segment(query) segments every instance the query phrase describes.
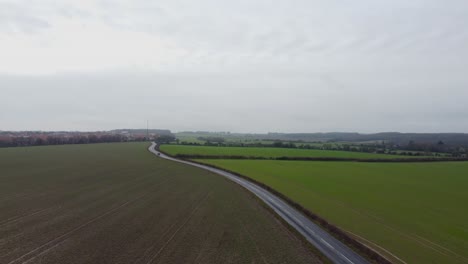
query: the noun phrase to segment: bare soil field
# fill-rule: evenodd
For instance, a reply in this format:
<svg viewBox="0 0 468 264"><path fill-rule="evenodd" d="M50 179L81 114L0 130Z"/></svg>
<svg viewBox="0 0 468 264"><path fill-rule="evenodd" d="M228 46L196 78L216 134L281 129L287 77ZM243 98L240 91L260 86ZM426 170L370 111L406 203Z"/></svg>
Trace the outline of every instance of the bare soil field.
<svg viewBox="0 0 468 264"><path fill-rule="evenodd" d="M160 159L149 153L145 143L121 143L113 144L77 145L0 149L0 263L227 263L319 263L323 261L301 240L280 222L252 195L235 184L223 178L199 169Z"/></svg>

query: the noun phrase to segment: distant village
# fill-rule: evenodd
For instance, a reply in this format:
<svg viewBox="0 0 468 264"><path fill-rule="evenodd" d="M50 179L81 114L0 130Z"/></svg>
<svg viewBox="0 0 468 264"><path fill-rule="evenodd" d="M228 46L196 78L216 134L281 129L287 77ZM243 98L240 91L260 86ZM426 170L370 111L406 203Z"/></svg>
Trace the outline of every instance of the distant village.
<svg viewBox="0 0 468 264"><path fill-rule="evenodd" d="M32 146L51 145L74 144L87 144L94 143L117 142L153 141L156 140L166 140L174 138L174 136L170 130L148 129L118 129L120 130L88 132L70 131L0 131L0 147L9 147Z"/></svg>

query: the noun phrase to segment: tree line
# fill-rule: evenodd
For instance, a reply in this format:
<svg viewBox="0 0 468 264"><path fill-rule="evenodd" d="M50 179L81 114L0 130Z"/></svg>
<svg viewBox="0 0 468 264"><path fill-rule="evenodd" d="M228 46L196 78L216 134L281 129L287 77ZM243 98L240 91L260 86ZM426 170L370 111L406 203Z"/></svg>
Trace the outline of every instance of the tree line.
<svg viewBox="0 0 468 264"><path fill-rule="evenodd" d="M263 147L305 149L327 150L342 151L385 154L408 156L429 156L442 157L446 156L453 157L468 157L468 148L461 146L457 146L447 145L440 141L433 143L417 143L413 141L401 145L383 141L381 142L361 144L354 143L314 142L317 144L312 144L301 141L294 142L288 141L282 141L278 140L270 143L266 143L261 141L245 143L244 142L226 141L221 138L210 137L201 138L200 136L199 140L205 140L204 143L193 142L174 140L178 144L184 145L201 146L239 147Z"/></svg>
<svg viewBox="0 0 468 264"><path fill-rule="evenodd" d="M132 138L121 135L116 134L112 134L98 135L92 134L90 135L82 135L60 136L52 136L52 135L44 137L25 136L21 136L11 137L7 139L0 139L0 147L12 147L31 146L54 145L77 144L107 143L116 142L142 141L146 141L146 137L132 137Z"/></svg>

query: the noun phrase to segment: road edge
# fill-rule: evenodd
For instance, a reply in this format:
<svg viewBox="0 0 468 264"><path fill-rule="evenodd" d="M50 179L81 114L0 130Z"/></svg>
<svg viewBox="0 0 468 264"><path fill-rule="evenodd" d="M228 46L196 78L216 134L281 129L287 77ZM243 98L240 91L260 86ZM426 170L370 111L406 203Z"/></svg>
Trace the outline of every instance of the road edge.
<svg viewBox="0 0 468 264"><path fill-rule="evenodd" d="M282 199L288 204L302 213L313 222L320 226L326 231L334 237L368 260L373 263L386 264L392 264L391 260L381 254L377 251L365 244L357 240L348 234L348 232L332 224L322 217L310 211L280 192L265 184L249 177L230 170L202 162L176 157L165 152L160 149L160 145L156 144L156 150L172 158L191 162L224 171L235 175L256 184Z"/></svg>

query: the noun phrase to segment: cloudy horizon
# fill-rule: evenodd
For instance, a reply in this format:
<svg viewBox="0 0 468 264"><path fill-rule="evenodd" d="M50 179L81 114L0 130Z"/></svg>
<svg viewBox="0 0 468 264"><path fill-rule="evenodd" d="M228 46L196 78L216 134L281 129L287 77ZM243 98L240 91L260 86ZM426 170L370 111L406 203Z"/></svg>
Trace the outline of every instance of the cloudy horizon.
<svg viewBox="0 0 468 264"><path fill-rule="evenodd" d="M0 90L2 97L0 108L0 130L61 130L92 131L145 127L148 119L152 128L166 128L175 131L290 132L326 132L335 131L368 133L389 131L408 132L468 132L468 28L468 2L459 0L446 1L426 0L404 1L364 0L348 2L340 0L248 1L180 1L118 0L53 1L0 0Z"/></svg>

